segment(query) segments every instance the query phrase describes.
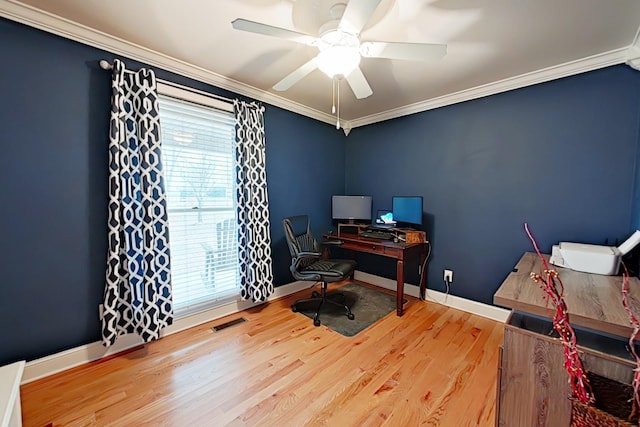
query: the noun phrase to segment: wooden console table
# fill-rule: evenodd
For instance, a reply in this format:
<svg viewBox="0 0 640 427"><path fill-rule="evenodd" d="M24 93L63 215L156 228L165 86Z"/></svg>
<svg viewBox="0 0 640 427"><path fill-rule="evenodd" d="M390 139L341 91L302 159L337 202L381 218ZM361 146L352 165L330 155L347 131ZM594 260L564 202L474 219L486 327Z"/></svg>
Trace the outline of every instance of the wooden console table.
<svg viewBox="0 0 640 427"><path fill-rule="evenodd" d="M571 324L615 335L627 339L632 331L629 322L629 318L621 302L621 292L622 276L608 276L578 272L573 270L549 265L557 270L565 287L564 298L569 312ZM536 253L526 252L494 295L494 304L505 307L549 318L553 315L553 307L544 299L545 293L530 277L531 272L542 273L543 269L541 261ZM635 307L640 307L640 281L636 278L630 277L630 299Z"/></svg>
<svg viewBox="0 0 640 427"><path fill-rule="evenodd" d="M414 255L419 254L420 258L420 265L423 266L426 256L426 243L407 243L387 241L360 237L356 234L350 234L342 233L338 236L332 234L323 236L325 240L334 240L343 241L339 247L354 251L379 255L392 258L397 260L396 271L396 298L397 316L403 316L404 292L404 260ZM420 298L424 300L424 295L426 287L426 272L421 270L420 291ZM423 268L426 270L426 264Z"/></svg>
<svg viewBox="0 0 640 427"><path fill-rule="evenodd" d="M565 367L562 343L553 333L552 321L553 306L544 299L545 292L530 277L531 272L542 274L542 262L536 253L525 253L494 295L494 303L513 310L506 324L498 369L496 425L502 427L517 426L521 427L536 426L565 427L570 425L571 407L568 397L571 392ZM621 295L622 276L608 276L578 272L569 269L552 266L557 272L564 285L564 297L569 313L569 319L576 332L578 349L586 371L626 384L631 384L635 364L627 348L631 330L628 316L622 304ZM630 301L635 308L640 307L640 281L633 276L630 280Z"/></svg>

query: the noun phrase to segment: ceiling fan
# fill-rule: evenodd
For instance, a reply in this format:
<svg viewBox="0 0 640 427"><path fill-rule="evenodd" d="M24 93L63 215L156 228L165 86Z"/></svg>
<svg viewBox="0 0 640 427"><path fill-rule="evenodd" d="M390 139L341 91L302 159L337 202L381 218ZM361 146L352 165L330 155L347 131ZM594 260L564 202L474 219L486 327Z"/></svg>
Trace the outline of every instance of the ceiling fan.
<svg viewBox="0 0 640 427"><path fill-rule="evenodd" d="M329 8L330 15L328 21L321 26L318 37L278 27L243 19L236 19L231 23L234 29L280 38L315 47L320 51L318 55L289 74L272 87L278 91L285 91L318 68L334 80L334 102L333 113L335 113L335 90L339 90L338 79L344 77L358 100L366 98L374 93L359 66L361 58L381 58L420 61L441 59L446 53L446 45L440 44L360 41L360 33L382 0L351 0L346 4L338 1Z"/></svg>

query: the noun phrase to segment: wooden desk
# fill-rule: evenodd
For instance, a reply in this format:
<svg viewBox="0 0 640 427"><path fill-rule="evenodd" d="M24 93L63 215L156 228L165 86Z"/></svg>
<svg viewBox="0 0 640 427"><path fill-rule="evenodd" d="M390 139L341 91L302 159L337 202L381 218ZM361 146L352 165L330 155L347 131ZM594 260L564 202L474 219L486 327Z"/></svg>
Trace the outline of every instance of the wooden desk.
<svg viewBox="0 0 640 427"><path fill-rule="evenodd" d="M608 276L578 272L573 270L559 267L550 266L557 270L565 288L564 298L568 308L571 323L580 326L626 338L630 336L632 330L629 322L629 318L621 302L622 276ZM542 263L536 253L526 252L494 295L494 304L548 318L553 316L552 306L545 301L544 297L545 293L530 277L531 272L542 273ZM629 283L630 289L629 298L633 307L640 307L640 281L632 276Z"/></svg>
<svg viewBox="0 0 640 427"><path fill-rule="evenodd" d="M544 299L545 292L530 277L531 272L543 274L543 264L536 253L527 252L522 257L494 295L495 304L513 309L505 328L498 369L496 423L498 427L522 426L551 427L569 427L572 407L568 398L571 394L565 362L563 345L556 334L551 334L553 327L551 320L553 306ZM621 296L622 276L606 276L579 272L554 266L549 266L557 271L564 286L564 298L569 312L570 320L576 332L578 351L586 371L626 384L632 384L635 363L628 350L628 340L631 333L629 318L624 309ZM640 307L640 281L636 278L630 278L630 301L635 308Z"/></svg>
<svg viewBox="0 0 640 427"><path fill-rule="evenodd" d="M359 252L374 254L397 259L396 274L397 287L396 292L397 296L396 300L397 316L403 316L404 290L404 260L416 254L420 254L420 265L423 266L426 256L426 243L397 243L390 241L386 241L359 237L358 235L341 233L341 236L333 235L327 235L323 236L325 240L341 240L343 243L339 247ZM421 271L420 290L420 298L424 300L424 296L426 285L426 271Z"/></svg>

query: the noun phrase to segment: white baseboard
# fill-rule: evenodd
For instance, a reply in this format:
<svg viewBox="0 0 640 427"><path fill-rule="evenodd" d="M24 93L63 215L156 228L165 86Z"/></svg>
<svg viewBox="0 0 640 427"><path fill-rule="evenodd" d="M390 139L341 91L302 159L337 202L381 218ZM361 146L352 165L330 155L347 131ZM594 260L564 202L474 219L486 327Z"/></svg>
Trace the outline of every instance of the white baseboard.
<svg viewBox="0 0 640 427"><path fill-rule="evenodd" d="M124 335L119 337L115 344L108 348L104 347L100 341L84 345L28 362L25 367L22 379L23 384L99 359L144 344L138 335ZM221 306L188 315L177 320L170 326L163 330L161 336L166 336L258 305L250 301L237 300ZM268 301L282 297L310 287L309 282L296 281L276 288L274 294L269 297Z"/></svg>
<svg viewBox="0 0 640 427"><path fill-rule="evenodd" d="M115 344L108 348L104 347L100 341L84 345L28 362L25 367L22 379L22 384L28 383L110 355L115 354L142 344L142 340L136 335L127 335L119 337ZM508 310L428 289L426 295L427 300L501 322L506 322L509 312ZM236 300L227 304L180 318L172 325L163 330L162 336L166 336L258 305L249 301ZM356 270L355 279L391 290L396 290L396 281ZM277 299L310 287L310 283L297 281L275 288L275 292L268 300ZM405 285L405 294L419 298L419 286Z"/></svg>
<svg viewBox="0 0 640 427"><path fill-rule="evenodd" d="M435 302L449 307L458 309L503 323L507 320L510 311L505 309L452 295L433 290L427 289L425 297L427 301ZM395 291L397 286L396 281L356 270L355 279L378 286ZM409 285L405 284L404 290L405 294L419 298L419 286Z"/></svg>

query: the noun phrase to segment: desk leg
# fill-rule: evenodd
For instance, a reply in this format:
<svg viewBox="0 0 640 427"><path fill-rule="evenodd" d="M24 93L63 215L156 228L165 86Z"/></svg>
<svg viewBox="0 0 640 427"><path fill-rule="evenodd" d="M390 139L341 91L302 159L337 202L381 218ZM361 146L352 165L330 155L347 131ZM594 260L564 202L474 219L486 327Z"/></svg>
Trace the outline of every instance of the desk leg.
<svg viewBox="0 0 640 427"><path fill-rule="evenodd" d="M426 254L424 250L423 250L420 257L420 264L422 269L421 271L420 286L420 290L419 294L420 296L420 300L425 301L426 301L426 287L427 267L425 262L426 258Z"/></svg>
<svg viewBox="0 0 640 427"><path fill-rule="evenodd" d="M397 261L397 284L396 295L397 299L396 303L397 307L397 316L403 316L404 290L404 264L403 260L399 259Z"/></svg>

